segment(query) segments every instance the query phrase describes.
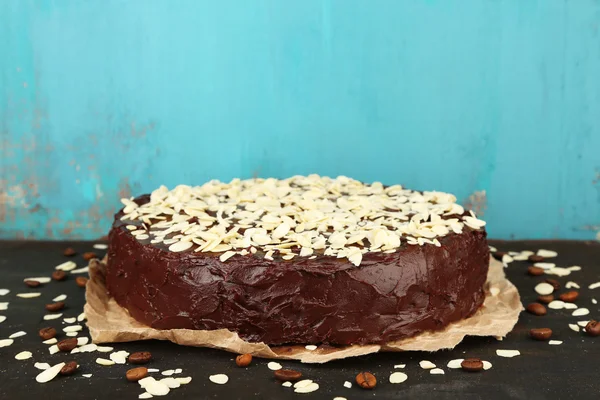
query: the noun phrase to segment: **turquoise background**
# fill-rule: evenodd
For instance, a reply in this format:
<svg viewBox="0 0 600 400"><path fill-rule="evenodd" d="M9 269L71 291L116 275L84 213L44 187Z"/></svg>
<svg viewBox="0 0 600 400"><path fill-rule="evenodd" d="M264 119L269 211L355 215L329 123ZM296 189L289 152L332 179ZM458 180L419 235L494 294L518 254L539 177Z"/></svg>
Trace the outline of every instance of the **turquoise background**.
<svg viewBox="0 0 600 400"><path fill-rule="evenodd" d="M95 238L106 233L121 196L145 193L161 184L199 184L212 178L267 176L285 177L295 174L347 175L361 180L454 192L459 199L484 212L490 234L494 238L561 238L594 239L600 227L600 1L594 0L368 0L129 0L48 1L0 0L0 238Z"/></svg>

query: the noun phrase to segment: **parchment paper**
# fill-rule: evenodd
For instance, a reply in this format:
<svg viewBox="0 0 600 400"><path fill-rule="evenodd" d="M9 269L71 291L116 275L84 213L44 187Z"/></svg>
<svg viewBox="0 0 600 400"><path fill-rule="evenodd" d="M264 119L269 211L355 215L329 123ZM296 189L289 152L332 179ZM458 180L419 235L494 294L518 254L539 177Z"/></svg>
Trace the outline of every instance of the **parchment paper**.
<svg viewBox="0 0 600 400"><path fill-rule="evenodd" d="M483 306L470 318L451 324L441 331L426 332L414 337L388 343L384 345L355 345L343 347L320 346L316 350L310 351L299 345L271 347L263 343L249 343L240 338L237 333L225 329L217 330L196 330L182 329L158 330L139 323L130 316L127 310L121 307L108 295L104 279L106 257L104 261L90 260L90 277L86 289L86 303L84 308L91 337L94 343L125 342L150 339L167 340L183 345L216 348L239 354L249 353L258 357L274 359L292 359L307 363L324 363L332 360L369 354L381 351L434 351L453 348L467 336L486 336L503 337L510 332L516 323L522 307L517 289L505 276L502 264L491 258L486 288L486 296Z"/></svg>

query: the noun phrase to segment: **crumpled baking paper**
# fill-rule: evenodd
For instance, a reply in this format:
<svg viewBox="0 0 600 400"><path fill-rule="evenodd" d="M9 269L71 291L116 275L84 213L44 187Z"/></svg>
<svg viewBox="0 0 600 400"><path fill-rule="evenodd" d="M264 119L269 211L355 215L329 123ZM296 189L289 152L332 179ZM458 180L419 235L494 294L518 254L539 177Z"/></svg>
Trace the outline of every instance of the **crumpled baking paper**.
<svg viewBox="0 0 600 400"><path fill-rule="evenodd" d="M506 278L502 264L491 257L486 288L486 296L483 306L471 317L451 324L441 331L425 332L413 337L392 342L382 345L354 345L342 347L320 346L315 350L307 350L303 345L281 346L269 346L264 343L250 343L240 338L237 333L225 329L215 330L200 330L180 329L160 330L149 327L133 319L107 292L104 276L106 258L102 261L90 260L90 277L86 289L86 303L84 308L91 337L94 343L126 342L151 339L168 340L181 345L216 348L239 354L248 353L260 358L298 360L304 363L324 363L333 360L364 355L384 351L396 352L403 351L434 351L453 348L462 341L465 336L491 336L499 338L508 334L513 328L523 307L516 287Z"/></svg>

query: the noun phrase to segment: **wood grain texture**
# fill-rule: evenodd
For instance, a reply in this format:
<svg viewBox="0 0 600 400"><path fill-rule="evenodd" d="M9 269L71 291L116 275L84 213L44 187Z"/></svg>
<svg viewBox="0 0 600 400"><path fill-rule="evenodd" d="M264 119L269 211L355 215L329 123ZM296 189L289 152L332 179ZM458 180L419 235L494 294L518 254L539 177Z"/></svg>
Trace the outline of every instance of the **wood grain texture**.
<svg viewBox="0 0 600 400"><path fill-rule="evenodd" d="M449 191L484 212L492 238L594 238L600 226L600 0L401 1L309 0L300 2L268 0L97 1L4 0L0 4L0 238L92 238L105 234L120 197L146 192L159 185L198 184L213 178L265 176L286 177L295 174L347 175L363 180Z"/></svg>

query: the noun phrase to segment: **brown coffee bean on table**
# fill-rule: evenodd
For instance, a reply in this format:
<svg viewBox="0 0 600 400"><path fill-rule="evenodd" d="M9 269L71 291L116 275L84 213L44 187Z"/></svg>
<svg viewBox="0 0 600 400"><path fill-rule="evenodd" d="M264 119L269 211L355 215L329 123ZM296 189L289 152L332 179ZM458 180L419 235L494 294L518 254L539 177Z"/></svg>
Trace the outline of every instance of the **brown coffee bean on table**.
<svg viewBox="0 0 600 400"><path fill-rule="evenodd" d="M586 334L590 336L600 336L600 324L598 321L594 320L590 320L586 326L585 329Z"/></svg>
<svg viewBox="0 0 600 400"><path fill-rule="evenodd" d="M542 262L546 259L544 257L537 255L531 255L528 257L528 261L533 262Z"/></svg>
<svg viewBox="0 0 600 400"><path fill-rule="evenodd" d="M239 367L247 367L252 361L252 355L250 354L243 354L237 356L235 362L236 360L236 365Z"/></svg>
<svg viewBox="0 0 600 400"><path fill-rule="evenodd" d="M149 362L152 358L152 354L149 352L143 351L145 352L135 352L129 355L128 360L126 360L130 363L135 364L144 364Z"/></svg>
<svg viewBox="0 0 600 400"><path fill-rule="evenodd" d="M535 339L536 340L545 341L549 339L552 335L552 330L549 328L532 328L529 333L531 338Z"/></svg>
<svg viewBox="0 0 600 400"><path fill-rule="evenodd" d="M540 276L544 274L544 269L537 267L533 266L529 266L527 271L529 275L534 276Z"/></svg>
<svg viewBox="0 0 600 400"><path fill-rule="evenodd" d="M24 282L28 287L33 288L39 287L42 284L38 281L32 280L25 280Z"/></svg>
<svg viewBox="0 0 600 400"><path fill-rule="evenodd" d="M540 316L546 315L547 311L546 307L539 303L531 303L526 307L526 311L530 313L535 315Z"/></svg>
<svg viewBox="0 0 600 400"><path fill-rule="evenodd" d="M62 375L71 375L76 372L78 368L78 364L74 361L70 361L66 363L65 364L59 372Z"/></svg>
<svg viewBox="0 0 600 400"><path fill-rule="evenodd" d="M88 278L80 276L76 278L76 282L77 286L84 288L86 285L88 281Z"/></svg>
<svg viewBox="0 0 600 400"><path fill-rule="evenodd" d="M64 308L65 304L64 302L57 302L49 304L48 305L47 303L45 307L47 311L54 312L58 311Z"/></svg>
<svg viewBox="0 0 600 400"><path fill-rule="evenodd" d="M302 373L298 371L294 370L286 369L282 369L274 371L274 374L275 378L281 381L288 381L293 382L298 380L302 377Z"/></svg>
<svg viewBox="0 0 600 400"><path fill-rule="evenodd" d="M56 281L61 281L65 280L67 276L65 271L61 270L57 270L52 273L52 279Z"/></svg>
<svg viewBox="0 0 600 400"><path fill-rule="evenodd" d="M559 299L563 301L564 302L575 302L577 299L579 295L580 294L576 291L570 291L565 293L564 293L559 296Z"/></svg>
<svg viewBox="0 0 600 400"><path fill-rule="evenodd" d="M96 254L97 253L91 252L86 252L83 254L83 258L88 261L95 258L98 258Z"/></svg>
<svg viewBox="0 0 600 400"><path fill-rule="evenodd" d="M49 327L45 327L47 328L42 328L39 332L39 336L44 340L48 340L53 338L56 336L57 332L55 328Z"/></svg>
<svg viewBox="0 0 600 400"><path fill-rule="evenodd" d="M77 253L73 248L69 247L64 250L63 255L69 257L76 255Z"/></svg>
<svg viewBox="0 0 600 400"><path fill-rule="evenodd" d="M73 338L66 339L61 341L57 343L58 349L63 352L67 352L73 350L76 346L77 348L77 338L73 337Z"/></svg>
<svg viewBox="0 0 600 400"><path fill-rule="evenodd" d="M537 297L538 302L548 304L554 300L554 296L551 294L549 295L541 295Z"/></svg>
<svg viewBox="0 0 600 400"><path fill-rule="evenodd" d="M484 364L483 366L483 362L479 359L475 358L469 358L462 361L461 364L462 369L469 372L477 372L483 370Z"/></svg>
<svg viewBox="0 0 600 400"><path fill-rule="evenodd" d="M373 389L376 385L377 381L375 376L372 373L368 372L360 372L356 377L356 382L361 388L366 389Z"/></svg>
<svg viewBox="0 0 600 400"><path fill-rule="evenodd" d="M561 284L557 280L548 278L549 279L545 279L544 283L545 282L553 286L554 290L558 290L561 288Z"/></svg>
<svg viewBox="0 0 600 400"><path fill-rule="evenodd" d="M140 380L144 378L148 375L148 369L145 367L137 367L135 368L129 369L126 373L126 379L131 382L135 382Z"/></svg>

